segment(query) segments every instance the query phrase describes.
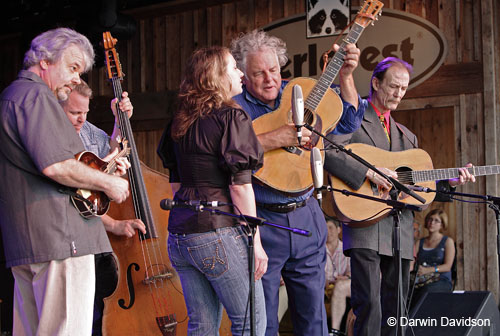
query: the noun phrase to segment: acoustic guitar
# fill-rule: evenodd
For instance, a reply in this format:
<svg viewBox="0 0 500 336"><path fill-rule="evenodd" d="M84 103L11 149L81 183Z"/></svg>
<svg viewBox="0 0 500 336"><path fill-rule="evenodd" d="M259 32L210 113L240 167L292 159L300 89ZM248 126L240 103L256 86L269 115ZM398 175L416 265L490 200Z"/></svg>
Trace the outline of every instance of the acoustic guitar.
<svg viewBox="0 0 500 336"><path fill-rule="evenodd" d="M283 91L280 106L277 110L260 116L253 121L253 127L257 135L269 132L292 122L291 105L291 98L294 85L300 85L302 89L305 100L304 122L314 127L316 131L325 134L332 130L339 120L342 114L343 106L341 99L330 87L344 63L345 47L348 43L356 43L365 27L377 19L383 6L383 2L366 0L354 20L351 30L341 43L340 48L335 54L318 80L298 77L289 82ZM323 148L323 143L320 137L313 134L311 141L311 148L293 147L280 148L264 153L264 166L253 175L260 181L273 189L292 194L299 194L310 188L312 184L312 178L310 170L310 149L316 147Z"/></svg>
<svg viewBox="0 0 500 336"><path fill-rule="evenodd" d="M107 213L110 205L110 200L104 192L84 189L81 188L76 190L75 195L71 196L72 203L79 212L82 217L87 218L98 216L102 216ZM130 154L130 149L127 145L127 141L123 141L123 145L121 151L108 162L105 162L93 153L89 151L84 151L76 155L75 158L79 161L84 163L90 167L101 171L108 174L112 174L116 169L116 160L119 158L124 157Z"/></svg>
<svg viewBox="0 0 500 336"><path fill-rule="evenodd" d="M433 169L432 161L428 153L421 149L412 149L396 152L391 152L365 144L355 143L344 146L376 167L385 167L397 172L398 181L406 185L416 185L432 189L436 188L436 181L459 178L459 168ZM391 209L385 204L366 199L345 195L337 191L333 191L333 208L338 219L353 227L366 227L389 215ZM374 183L367 179L358 190L352 189L340 179L330 175L331 186L336 189L345 190L382 199L391 199L387 192L381 192ZM435 193L415 192L426 200L424 205L412 197L400 195L399 201L409 204L424 207L428 206L435 198ZM478 166L467 168L471 174L478 176L500 174L500 165L491 165L489 166Z"/></svg>

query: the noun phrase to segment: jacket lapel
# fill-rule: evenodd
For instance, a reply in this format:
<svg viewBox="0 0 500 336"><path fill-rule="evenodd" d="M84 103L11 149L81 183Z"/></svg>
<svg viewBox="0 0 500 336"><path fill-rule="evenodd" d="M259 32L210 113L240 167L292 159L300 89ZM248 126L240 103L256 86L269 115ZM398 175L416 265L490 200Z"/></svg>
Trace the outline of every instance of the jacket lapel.
<svg viewBox="0 0 500 336"><path fill-rule="evenodd" d="M371 105L372 104L368 104L364 116L364 121L362 125L366 133L373 143L374 146L385 150L390 150L390 145L388 141L384 130L379 118L378 118L377 114ZM391 120L391 135L392 133L392 126L393 120ZM392 135L391 140L392 142Z"/></svg>

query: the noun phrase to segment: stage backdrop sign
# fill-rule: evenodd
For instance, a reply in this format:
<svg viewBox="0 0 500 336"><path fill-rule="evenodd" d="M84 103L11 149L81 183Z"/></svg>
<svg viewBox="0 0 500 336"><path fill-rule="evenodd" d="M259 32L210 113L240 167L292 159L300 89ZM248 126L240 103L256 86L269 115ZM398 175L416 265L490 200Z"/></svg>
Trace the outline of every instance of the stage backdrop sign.
<svg viewBox="0 0 500 336"><path fill-rule="evenodd" d="M361 50L360 63L354 74L357 89L361 96L367 96L369 92L371 74L377 63L386 57L393 56L400 58L413 65L414 70L410 84L410 89L420 84L435 73L445 60L447 53L447 44L443 33L434 25L421 17L401 11L389 9L383 9L382 16L374 24L366 27L358 42L358 46ZM283 78L288 79L299 77L319 78L323 65L322 54L330 48L336 37L307 38L306 14L300 14L271 23L263 28L267 32L284 40L287 46L289 61L282 69ZM353 8L351 13L353 21L358 9ZM334 81L338 83L338 78Z"/></svg>

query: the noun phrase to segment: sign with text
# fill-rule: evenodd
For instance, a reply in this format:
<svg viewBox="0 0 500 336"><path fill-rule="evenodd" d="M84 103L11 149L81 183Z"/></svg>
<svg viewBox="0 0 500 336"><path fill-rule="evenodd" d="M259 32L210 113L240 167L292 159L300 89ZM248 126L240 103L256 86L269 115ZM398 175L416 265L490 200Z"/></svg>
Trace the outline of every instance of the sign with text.
<svg viewBox="0 0 500 336"><path fill-rule="evenodd" d="M434 74L443 63L447 54L447 45L443 33L434 25L421 17L401 11L390 9L384 9L381 17L373 25L366 28L359 39L358 46L361 52L359 65L354 74L357 89L361 96L367 96L369 92L371 74L377 63L386 57L392 56L400 58L413 65L414 69L410 83L410 89L420 84ZM282 75L285 80L297 77L305 77L318 78L323 68L322 54L330 49L336 38L332 37L306 38L306 14L301 14L268 24L263 30L286 41L289 61L282 69ZM352 13L352 20L356 16L357 8ZM334 81L338 83L338 78Z"/></svg>

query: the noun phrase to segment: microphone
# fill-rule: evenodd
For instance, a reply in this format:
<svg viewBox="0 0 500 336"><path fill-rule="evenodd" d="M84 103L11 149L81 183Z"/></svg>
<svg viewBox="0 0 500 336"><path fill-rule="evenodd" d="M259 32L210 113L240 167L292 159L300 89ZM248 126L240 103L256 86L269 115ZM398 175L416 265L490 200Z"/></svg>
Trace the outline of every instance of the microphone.
<svg viewBox="0 0 500 336"><path fill-rule="evenodd" d="M314 147L311 152L310 161L312 177L313 177L313 183L314 187L317 191L316 197L321 207L322 200L322 196L321 189L323 189L323 164L322 157L320 151L317 147Z"/></svg>
<svg viewBox="0 0 500 336"><path fill-rule="evenodd" d="M297 135L299 146L301 142L302 134L301 129L304 124L304 106L302 90L300 85L294 85L292 93L292 119L297 131Z"/></svg>
<svg viewBox="0 0 500 336"><path fill-rule="evenodd" d="M410 189L414 191L430 193L428 192L435 192L437 191L430 188L414 185L407 185L408 189Z"/></svg>
<svg viewBox="0 0 500 336"><path fill-rule="evenodd" d="M160 205L161 209L166 210L171 210L175 208L187 208L191 209L195 211L202 211L204 207L217 207L226 205L230 204L217 201L202 201L198 200L178 201L166 198L160 201Z"/></svg>

